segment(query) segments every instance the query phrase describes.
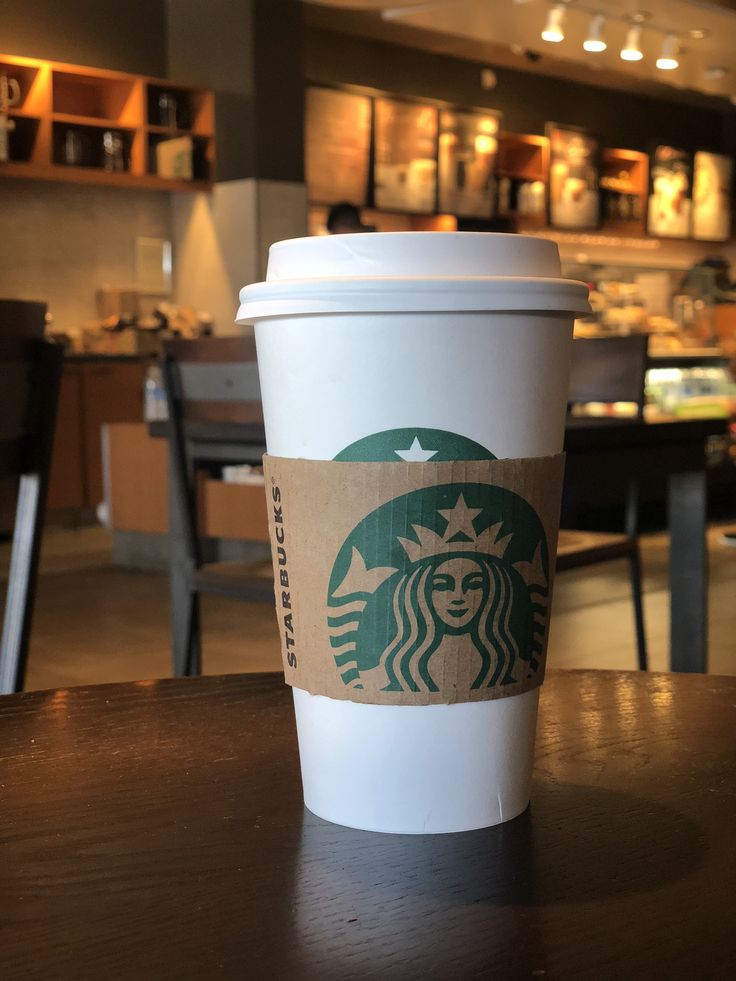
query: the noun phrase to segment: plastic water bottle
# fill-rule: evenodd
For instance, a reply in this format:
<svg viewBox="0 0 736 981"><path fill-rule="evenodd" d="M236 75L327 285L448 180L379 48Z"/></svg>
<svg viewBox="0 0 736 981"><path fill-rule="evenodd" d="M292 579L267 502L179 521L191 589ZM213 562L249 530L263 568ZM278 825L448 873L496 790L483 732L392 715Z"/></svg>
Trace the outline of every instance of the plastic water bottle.
<svg viewBox="0 0 736 981"><path fill-rule="evenodd" d="M160 369L157 364L152 364L147 367L144 388L144 420L149 423L156 421L164 421L168 419L168 410L165 389Z"/></svg>

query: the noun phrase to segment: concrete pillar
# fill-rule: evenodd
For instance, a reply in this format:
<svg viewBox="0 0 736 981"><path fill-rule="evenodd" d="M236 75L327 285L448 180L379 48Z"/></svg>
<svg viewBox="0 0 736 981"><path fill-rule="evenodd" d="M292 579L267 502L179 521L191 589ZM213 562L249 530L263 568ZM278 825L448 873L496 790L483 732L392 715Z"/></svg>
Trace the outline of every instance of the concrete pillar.
<svg viewBox="0 0 736 981"><path fill-rule="evenodd" d="M174 80L215 89L217 180L213 193L172 195L175 299L212 312L218 334L236 331L233 322L239 287L264 277L268 246L276 240L307 234L307 199L304 181L303 117L304 89L301 4L296 0L189 0L167 0L168 75Z"/></svg>

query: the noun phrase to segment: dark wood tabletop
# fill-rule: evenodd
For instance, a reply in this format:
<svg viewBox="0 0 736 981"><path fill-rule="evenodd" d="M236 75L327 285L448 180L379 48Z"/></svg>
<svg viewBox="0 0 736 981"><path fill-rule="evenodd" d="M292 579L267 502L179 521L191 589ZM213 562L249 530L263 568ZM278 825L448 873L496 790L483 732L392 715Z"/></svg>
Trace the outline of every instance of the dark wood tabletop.
<svg viewBox="0 0 736 981"><path fill-rule="evenodd" d="M543 690L532 806L518 819L488 830L445 836L394 836L355 831L326 823L303 809L291 695L277 675L212 677L93 687L6 696L0 700L0 976L6 981L101 979L440 979L492 978L703 979L732 977L736 962L734 830L736 826L736 678L602 672L551 672Z"/></svg>

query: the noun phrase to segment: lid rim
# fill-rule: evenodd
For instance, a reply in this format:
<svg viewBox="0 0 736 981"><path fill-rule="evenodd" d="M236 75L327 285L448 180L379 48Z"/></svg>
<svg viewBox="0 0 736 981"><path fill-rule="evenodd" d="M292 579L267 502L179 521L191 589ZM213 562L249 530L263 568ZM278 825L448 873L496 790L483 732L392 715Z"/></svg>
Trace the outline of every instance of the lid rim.
<svg viewBox="0 0 736 981"><path fill-rule="evenodd" d="M315 294L322 290L329 290L331 295L352 296L362 293L384 295L418 287L428 293L444 291L454 286L461 287L463 292L478 292L480 288L489 287L495 292L508 292L522 288L538 291L549 289L556 291L568 290L588 294L588 286L580 281L562 278L542 277L476 276L435 276L431 277L415 276L360 276L356 277L316 277L297 279L264 281L247 285L240 290L241 303L254 295L259 299L262 293L275 297L302 293L308 295Z"/></svg>
<svg viewBox="0 0 736 981"><path fill-rule="evenodd" d="M590 312L587 285L573 280L531 277L366 277L348 280L327 278L258 283L243 288L236 323L247 324L264 318L318 314L440 312L552 312L572 314Z"/></svg>

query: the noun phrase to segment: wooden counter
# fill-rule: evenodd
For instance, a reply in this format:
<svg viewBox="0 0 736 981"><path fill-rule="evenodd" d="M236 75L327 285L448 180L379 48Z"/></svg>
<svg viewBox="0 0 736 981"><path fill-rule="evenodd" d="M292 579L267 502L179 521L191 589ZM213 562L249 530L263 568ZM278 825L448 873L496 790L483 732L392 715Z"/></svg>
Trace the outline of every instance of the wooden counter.
<svg viewBox="0 0 736 981"><path fill-rule="evenodd" d="M87 355L68 357L65 362L61 384L49 488L48 507L52 510L94 510L103 499L102 425L116 422L143 422L143 391L147 358Z"/></svg>

